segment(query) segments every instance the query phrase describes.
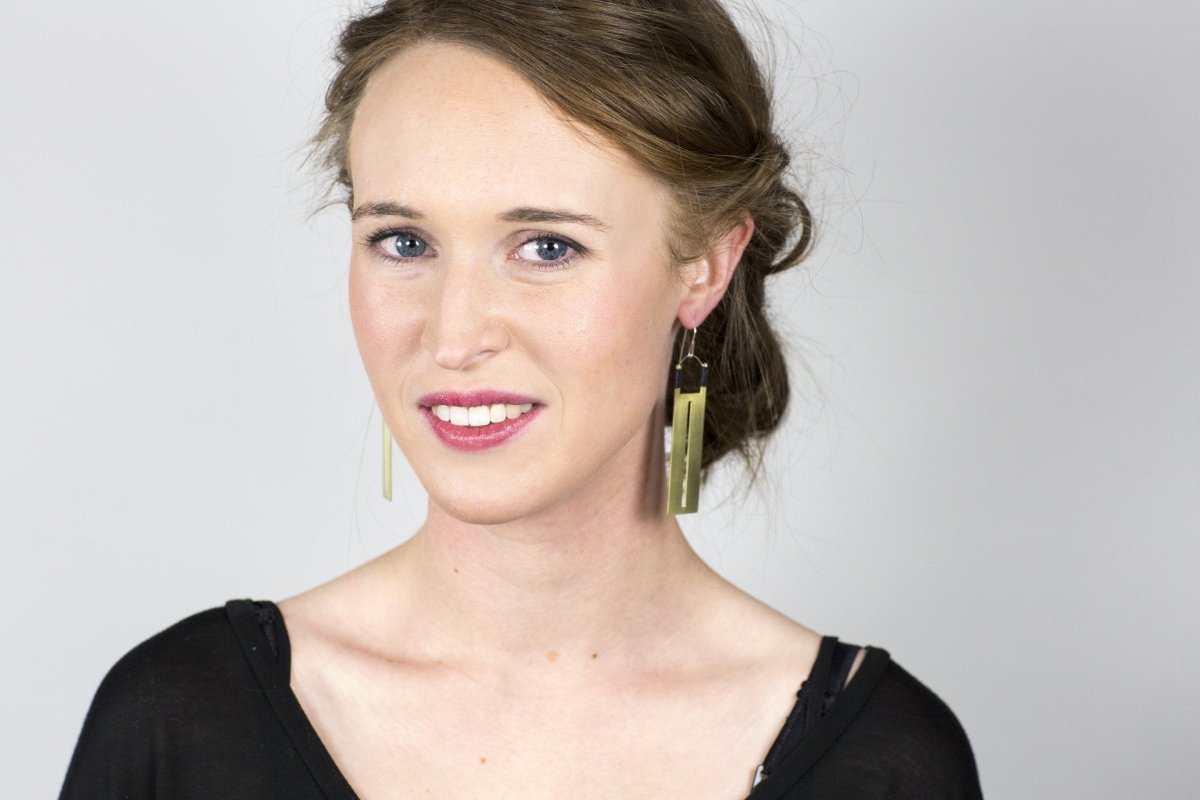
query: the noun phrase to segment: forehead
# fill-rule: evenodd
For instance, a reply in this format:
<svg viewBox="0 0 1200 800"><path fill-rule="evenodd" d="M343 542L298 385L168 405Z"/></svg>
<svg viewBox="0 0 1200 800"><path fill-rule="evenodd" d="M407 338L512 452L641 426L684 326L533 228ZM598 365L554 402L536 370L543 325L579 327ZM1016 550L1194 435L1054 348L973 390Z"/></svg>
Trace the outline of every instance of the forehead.
<svg viewBox="0 0 1200 800"><path fill-rule="evenodd" d="M528 205L589 206L593 214L598 206L617 207L632 193L649 194L665 205L666 193L661 184L600 136L564 120L521 75L496 58L464 45L422 42L391 58L373 74L355 115L349 141L349 163L356 202L400 194L414 205L422 203L421 193L448 200L459 194L477 204L508 207Z"/></svg>

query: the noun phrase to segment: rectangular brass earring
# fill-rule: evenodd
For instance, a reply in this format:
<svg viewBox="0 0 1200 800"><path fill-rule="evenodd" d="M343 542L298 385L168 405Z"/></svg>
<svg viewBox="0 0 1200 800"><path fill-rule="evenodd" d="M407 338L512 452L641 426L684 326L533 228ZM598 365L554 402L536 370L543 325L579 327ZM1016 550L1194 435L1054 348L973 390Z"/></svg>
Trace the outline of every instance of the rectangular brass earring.
<svg viewBox="0 0 1200 800"><path fill-rule="evenodd" d="M668 513L675 515L698 511L707 377L707 364L694 355L695 329L691 329L691 344L686 355L682 356L675 366L675 383L668 485ZM682 380L683 366L688 359L695 359L700 365L699 388L693 392L683 392Z"/></svg>
<svg viewBox="0 0 1200 800"><path fill-rule="evenodd" d="M388 502L392 501L393 480L392 469L392 461L393 441L389 430L385 421L382 425L383 451L383 467L382 482L383 496Z"/></svg>

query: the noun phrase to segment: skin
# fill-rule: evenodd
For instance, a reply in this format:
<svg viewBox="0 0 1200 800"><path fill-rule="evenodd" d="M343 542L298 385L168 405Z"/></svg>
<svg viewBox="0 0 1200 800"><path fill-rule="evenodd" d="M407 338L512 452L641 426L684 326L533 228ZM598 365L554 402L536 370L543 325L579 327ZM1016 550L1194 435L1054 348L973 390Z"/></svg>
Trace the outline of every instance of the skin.
<svg viewBox="0 0 1200 800"><path fill-rule="evenodd" d="M662 394L676 325L697 327L720 299L754 226L748 219L736 225L698 261L677 269L667 258L668 193L617 149L554 112L519 75L491 57L460 45L425 43L398 54L372 77L349 138L355 214L349 297L357 341L383 416L429 494L428 519L410 541L346 575L281 604L293 646L293 689L321 738L361 798L742 798L814 660L820 637L727 584L698 559L665 509ZM517 438L486 452L461 453L434 437L418 399L431 391L508 390L536 399L539 414ZM565 210L601 223L505 221L521 208ZM587 251L547 269L543 253L562 254L567 240ZM425 247L420 256L396 262L397 247L416 236ZM371 243L378 232L403 232Z"/></svg>

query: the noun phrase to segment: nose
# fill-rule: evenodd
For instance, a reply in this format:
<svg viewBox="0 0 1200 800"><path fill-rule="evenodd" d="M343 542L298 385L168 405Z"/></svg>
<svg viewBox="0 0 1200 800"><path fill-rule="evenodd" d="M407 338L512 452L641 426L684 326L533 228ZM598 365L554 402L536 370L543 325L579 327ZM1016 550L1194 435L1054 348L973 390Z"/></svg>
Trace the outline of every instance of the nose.
<svg viewBox="0 0 1200 800"><path fill-rule="evenodd" d="M431 304L430 313L424 329L422 343L438 366L452 370L468 369L507 347L509 336L496 311L494 287L489 286L490 271L475 264L458 262L443 265Z"/></svg>

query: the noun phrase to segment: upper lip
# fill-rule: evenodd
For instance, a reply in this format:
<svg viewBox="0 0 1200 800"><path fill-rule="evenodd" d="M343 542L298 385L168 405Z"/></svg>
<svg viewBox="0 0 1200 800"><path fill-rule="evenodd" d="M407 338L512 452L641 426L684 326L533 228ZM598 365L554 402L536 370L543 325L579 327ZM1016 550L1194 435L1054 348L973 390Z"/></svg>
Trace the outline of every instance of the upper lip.
<svg viewBox="0 0 1200 800"><path fill-rule="evenodd" d="M508 404L515 405L532 404L537 402L529 397L511 392L500 390L484 389L486 390L462 391L443 390L424 395L418 401L420 406L432 408L439 405L468 407L487 406L499 404Z"/></svg>

